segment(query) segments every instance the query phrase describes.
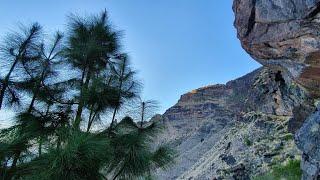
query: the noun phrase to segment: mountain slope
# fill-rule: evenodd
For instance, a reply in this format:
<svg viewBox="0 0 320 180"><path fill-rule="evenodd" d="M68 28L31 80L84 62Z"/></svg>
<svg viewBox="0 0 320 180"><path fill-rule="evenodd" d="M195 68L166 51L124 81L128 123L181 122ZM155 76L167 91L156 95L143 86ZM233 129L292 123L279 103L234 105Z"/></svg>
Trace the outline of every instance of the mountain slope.
<svg viewBox="0 0 320 180"><path fill-rule="evenodd" d="M160 117L154 118L154 120L161 121L166 127L165 131L158 141L171 144L177 150L178 154L175 165L169 171L163 172L158 172L158 179L203 179L222 178L245 179L249 177L266 171L277 161L283 161L301 155L295 146L291 133L300 127L301 123L297 123L297 120L292 118L296 108L305 103L308 99L303 89L299 85L295 84L287 74L275 68L266 68L264 67L256 70L238 79L229 82L225 85L215 85L201 88L183 95L181 97L177 104L170 108Z"/></svg>

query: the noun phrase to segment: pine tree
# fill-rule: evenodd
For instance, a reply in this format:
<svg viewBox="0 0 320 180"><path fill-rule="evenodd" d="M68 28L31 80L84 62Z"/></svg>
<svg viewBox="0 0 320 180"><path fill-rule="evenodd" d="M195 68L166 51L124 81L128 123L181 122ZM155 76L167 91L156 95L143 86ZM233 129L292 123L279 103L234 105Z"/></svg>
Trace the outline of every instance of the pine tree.
<svg viewBox="0 0 320 180"><path fill-rule="evenodd" d="M25 100L18 109L15 123L12 127L0 130L0 174L2 179L68 179L72 180L85 179L139 179L151 176L153 170L159 168L167 168L173 160L174 154L172 150L166 146L158 146L154 144L153 140L162 128L159 124L146 122L150 108L154 107L152 101L142 102L141 120L126 117L116 124L115 117L124 105L139 96L139 84L128 61L128 56L121 51L118 38L120 33L113 30L108 21L106 12L102 12L99 16L84 18L72 16L69 23L69 30L65 39L60 32L56 34L52 43L47 46L48 41L39 33L37 28L30 28L30 44L26 45L23 55L14 54L17 50L13 50L12 56L17 65L12 65L1 84L1 92L5 92L2 99L12 99L11 89L15 89L15 93L27 95L29 100ZM98 120L110 122L110 126L92 129L98 125ZM112 114L112 119L107 119L105 114ZM61 64L68 68L61 69ZM18 76L13 80L12 75Z"/></svg>
<svg viewBox="0 0 320 180"><path fill-rule="evenodd" d="M157 111L157 110L159 106L157 101L151 100L144 100L140 99L138 108L140 109L140 127L143 127L145 120L153 117L154 116L154 112Z"/></svg>
<svg viewBox="0 0 320 180"><path fill-rule="evenodd" d="M79 103L76 113L76 116L74 122L74 126L76 129L80 129L80 124L82 120L82 113L85 107L86 99L85 94L88 90L93 78L98 78L103 72L106 68L110 60L111 59L118 56L119 45L118 38L119 36L117 32L113 31L109 24L108 24L106 12L103 12L100 16L88 18L82 18L74 16L71 18L69 34L67 41L67 46L65 49L65 54L70 64L76 69L80 71L80 81L78 101Z"/></svg>

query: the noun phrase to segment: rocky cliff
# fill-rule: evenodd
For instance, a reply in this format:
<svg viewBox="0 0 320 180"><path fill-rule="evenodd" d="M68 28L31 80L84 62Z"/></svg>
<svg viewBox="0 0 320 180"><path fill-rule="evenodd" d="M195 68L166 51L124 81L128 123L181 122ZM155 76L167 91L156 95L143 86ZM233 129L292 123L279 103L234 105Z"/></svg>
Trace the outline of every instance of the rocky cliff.
<svg viewBox="0 0 320 180"><path fill-rule="evenodd" d="M175 165L169 171L163 172L159 172L158 179L247 179L258 174L268 171L273 165L279 161L285 161L289 159L300 158L300 153L294 143L292 131L293 132L302 125L292 118L296 107L301 107L308 98L303 87L293 81L290 75L275 68L261 68L243 77L229 82L225 85L215 85L201 88L182 95L178 103L166 111L162 116L158 116L154 120L160 121L165 124L166 129L161 138L161 142L169 142L178 152Z"/></svg>
<svg viewBox="0 0 320 180"><path fill-rule="evenodd" d="M307 92L315 102L319 97L320 75L320 0L234 0L233 9L235 13L235 26L238 31L238 36L244 49L256 60L263 65L271 68L275 67L287 72L293 78L295 82L304 86ZM319 158L320 147L318 143L320 138L319 121L319 109L311 115L312 108L301 109L294 113L295 119L300 119L303 123L304 119L308 119L296 135L296 142L298 146L303 152L301 167L304 173L302 179L320 179L320 156ZM304 105L312 102L311 100L303 103Z"/></svg>

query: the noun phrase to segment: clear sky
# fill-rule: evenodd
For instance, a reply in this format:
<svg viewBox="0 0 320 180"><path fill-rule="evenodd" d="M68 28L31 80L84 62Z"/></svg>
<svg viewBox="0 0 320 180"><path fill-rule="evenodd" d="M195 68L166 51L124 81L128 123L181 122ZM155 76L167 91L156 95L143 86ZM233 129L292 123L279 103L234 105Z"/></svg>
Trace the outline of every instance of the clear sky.
<svg viewBox="0 0 320 180"><path fill-rule="evenodd" d="M236 32L233 26L234 16L232 10L232 0L1 0L0 5L0 35L15 28L18 23L30 23L36 21L43 25L48 33L58 30L64 31L68 14L73 13L82 15L98 13L106 9L115 28L124 31L122 43L125 51L129 53L132 63L144 85L143 98L148 99L154 99L159 101L161 105L161 112L175 104L181 95L194 89L207 85L226 82L246 74L260 66L241 48L240 43L236 37Z"/></svg>

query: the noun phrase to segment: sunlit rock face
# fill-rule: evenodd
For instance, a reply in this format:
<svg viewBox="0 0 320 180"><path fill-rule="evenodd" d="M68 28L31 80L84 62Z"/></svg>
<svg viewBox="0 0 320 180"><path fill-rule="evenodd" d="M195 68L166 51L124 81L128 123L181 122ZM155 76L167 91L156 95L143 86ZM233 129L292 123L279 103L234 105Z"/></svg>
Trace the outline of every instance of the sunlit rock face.
<svg viewBox="0 0 320 180"><path fill-rule="evenodd" d="M316 90L320 87L320 25L320 0L234 0L233 9L235 13L235 26L238 32L238 36L244 49L257 61L266 66L278 66L287 71L300 83L309 89L309 91L315 95L319 95Z"/></svg>

